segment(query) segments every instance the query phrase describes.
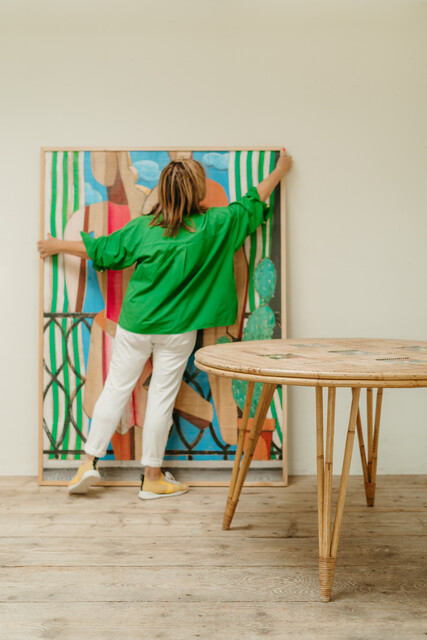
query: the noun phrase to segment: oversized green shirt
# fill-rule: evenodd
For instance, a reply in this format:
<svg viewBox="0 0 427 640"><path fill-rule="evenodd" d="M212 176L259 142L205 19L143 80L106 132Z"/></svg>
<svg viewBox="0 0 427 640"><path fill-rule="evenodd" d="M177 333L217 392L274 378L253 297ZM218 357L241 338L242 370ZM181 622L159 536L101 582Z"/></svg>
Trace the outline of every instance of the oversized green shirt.
<svg viewBox="0 0 427 640"><path fill-rule="evenodd" d="M157 226L149 227L153 215L144 215L132 220L121 229L107 236L102 236L96 239L87 233L81 232L86 249L95 269L101 271L107 269L120 270L136 264L124 298L118 323L123 329L140 334L173 334L211 327L233 325L236 320L238 303L235 283L233 258L234 254L243 244L247 236L268 219L269 211L266 203L261 202L256 187L251 187L247 195L225 207L212 207L204 214L193 214L185 221L195 229L193 233L181 228L176 237L165 237L163 228Z"/></svg>

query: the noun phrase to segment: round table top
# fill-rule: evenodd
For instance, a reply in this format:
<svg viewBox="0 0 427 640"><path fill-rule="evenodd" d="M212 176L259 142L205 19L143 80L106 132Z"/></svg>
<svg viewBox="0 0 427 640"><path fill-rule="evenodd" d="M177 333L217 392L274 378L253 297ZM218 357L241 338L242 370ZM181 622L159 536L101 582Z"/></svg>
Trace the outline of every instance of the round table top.
<svg viewBox="0 0 427 640"><path fill-rule="evenodd" d="M216 344L199 349L195 355L195 365L203 370L218 375L241 379L280 384L304 386L393 387L427 387L427 342L380 339L333 339L315 339L277 339Z"/></svg>

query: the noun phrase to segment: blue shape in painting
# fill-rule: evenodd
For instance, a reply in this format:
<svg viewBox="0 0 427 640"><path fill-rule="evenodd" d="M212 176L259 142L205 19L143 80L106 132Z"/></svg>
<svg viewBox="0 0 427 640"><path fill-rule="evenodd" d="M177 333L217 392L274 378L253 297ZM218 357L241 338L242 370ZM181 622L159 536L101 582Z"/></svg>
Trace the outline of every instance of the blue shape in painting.
<svg viewBox="0 0 427 640"><path fill-rule="evenodd" d="M193 154L193 158L201 163L205 169L207 178L220 184L225 190L228 200L230 199L229 190L229 177L228 170L230 152L194 151Z"/></svg>
<svg viewBox="0 0 427 640"><path fill-rule="evenodd" d="M207 167L213 167L219 170L228 170L229 162L229 153L207 152L209 153L205 153L202 160L204 165Z"/></svg>
<svg viewBox="0 0 427 640"><path fill-rule="evenodd" d="M86 182L85 183L85 205L88 206L94 204L98 202L102 202L104 199L100 192L98 190L94 189L90 183Z"/></svg>
<svg viewBox="0 0 427 640"><path fill-rule="evenodd" d="M85 191L85 198L90 198L85 201L86 206L102 201L107 201L107 191L106 187L97 181L93 175L91 164L91 152L87 151L84 154L84 169Z"/></svg>
<svg viewBox="0 0 427 640"><path fill-rule="evenodd" d="M153 189L157 185L162 169L171 161L167 151L131 151L130 153L131 161L138 174L137 184Z"/></svg>
<svg viewBox="0 0 427 640"><path fill-rule="evenodd" d="M161 171L159 166L156 162L149 160L140 160L142 161L135 162L133 166L136 170L138 174L138 178L137 182L146 186L153 185L157 184L160 176ZM151 186L148 188L152 188Z"/></svg>
<svg viewBox="0 0 427 640"><path fill-rule="evenodd" d="M214 407L214 414L212 424L214 428L216 440L214 438L209 428L202 430L202 436L199 442L193 447L192 460L221 460L224 456L218 443L219 441L224 448L228 446L221 437L217 415ZM196 383L189 381L190 386L200 393L203 397L212 401L210 397L210 389L207 372L198 371ZM179 420L184 436L190 444L201 434L200 429L180 417ZM167 444L166 451L178 451L183 449L183 445L178 435L174 426L172 430ZM192 377L196 369L194 363L194 353L190 358L188 363L186 372ZM187 460L189 458L184 454L165 455L165 459ZM227 448L227 457L233 459L236 449L235 444Z"/></svg>
<svg viewBox="0 0 427 640"><path fill-rule="evenodd" d="M82 309L83 313L97 313L101 311L105 308L105 303L100 288L97 276L91 260L87 260L87 281L85 297ZM90 340L90 332L83 322L82 324L82 338L85 368L86 370L88 361ZM92 318L88 318L87 321L91 327L93 321ZM89 232L90 236L94 237L94 232Z"/></svg>

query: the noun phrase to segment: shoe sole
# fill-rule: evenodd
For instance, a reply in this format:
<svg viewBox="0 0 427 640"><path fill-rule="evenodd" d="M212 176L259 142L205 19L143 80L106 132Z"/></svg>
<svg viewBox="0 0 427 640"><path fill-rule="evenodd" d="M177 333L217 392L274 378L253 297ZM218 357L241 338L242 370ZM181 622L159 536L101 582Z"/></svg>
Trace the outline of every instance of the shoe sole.
<svg viewBox="0 0 427 640"><path fill-rule="evenodd" d="M101 477L98 471L87 471L83 476L79 482L75 484L68 487L68 491L70 494L75 493L80 493L78 494L86 493L89 487L101 480Z"/></svg>
<svg viewBox="0 0 427 640"><path fill-rule="evenodd" d="M181 491L165 494L157 494L153 492L149 492L140 490L138 496L141 499L147 500L174 496L181 495L189 491L189 488L186 489Z"/></svg>

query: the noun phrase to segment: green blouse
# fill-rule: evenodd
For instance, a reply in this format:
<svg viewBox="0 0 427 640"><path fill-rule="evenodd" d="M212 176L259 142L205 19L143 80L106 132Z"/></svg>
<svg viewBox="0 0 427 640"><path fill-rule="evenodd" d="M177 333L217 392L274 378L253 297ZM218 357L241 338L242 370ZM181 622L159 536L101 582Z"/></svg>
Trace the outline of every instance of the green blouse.
<svg viewBox="0 0 427 640"><path fill-rule="evenodd" d="M267 220L269 213L266 203L262 202L255 187L251 187L245 196L225 207L212 207L204 214L197 213L188 217L187 222L196 230L192 233L181 228L175 238L163 236L164 229L158 226L150 227L153 215L143 215L132 220L121 229L107 236L102 236L96 239L87 233L81 232L82 239L95 269L101 271L107 269L120 270L136 264L124 298L118 323L124 330L144 334L173 334L211 327L235 324L237 313L237 298L234 274L233 255L244 243L245 239Z"/></svg>

